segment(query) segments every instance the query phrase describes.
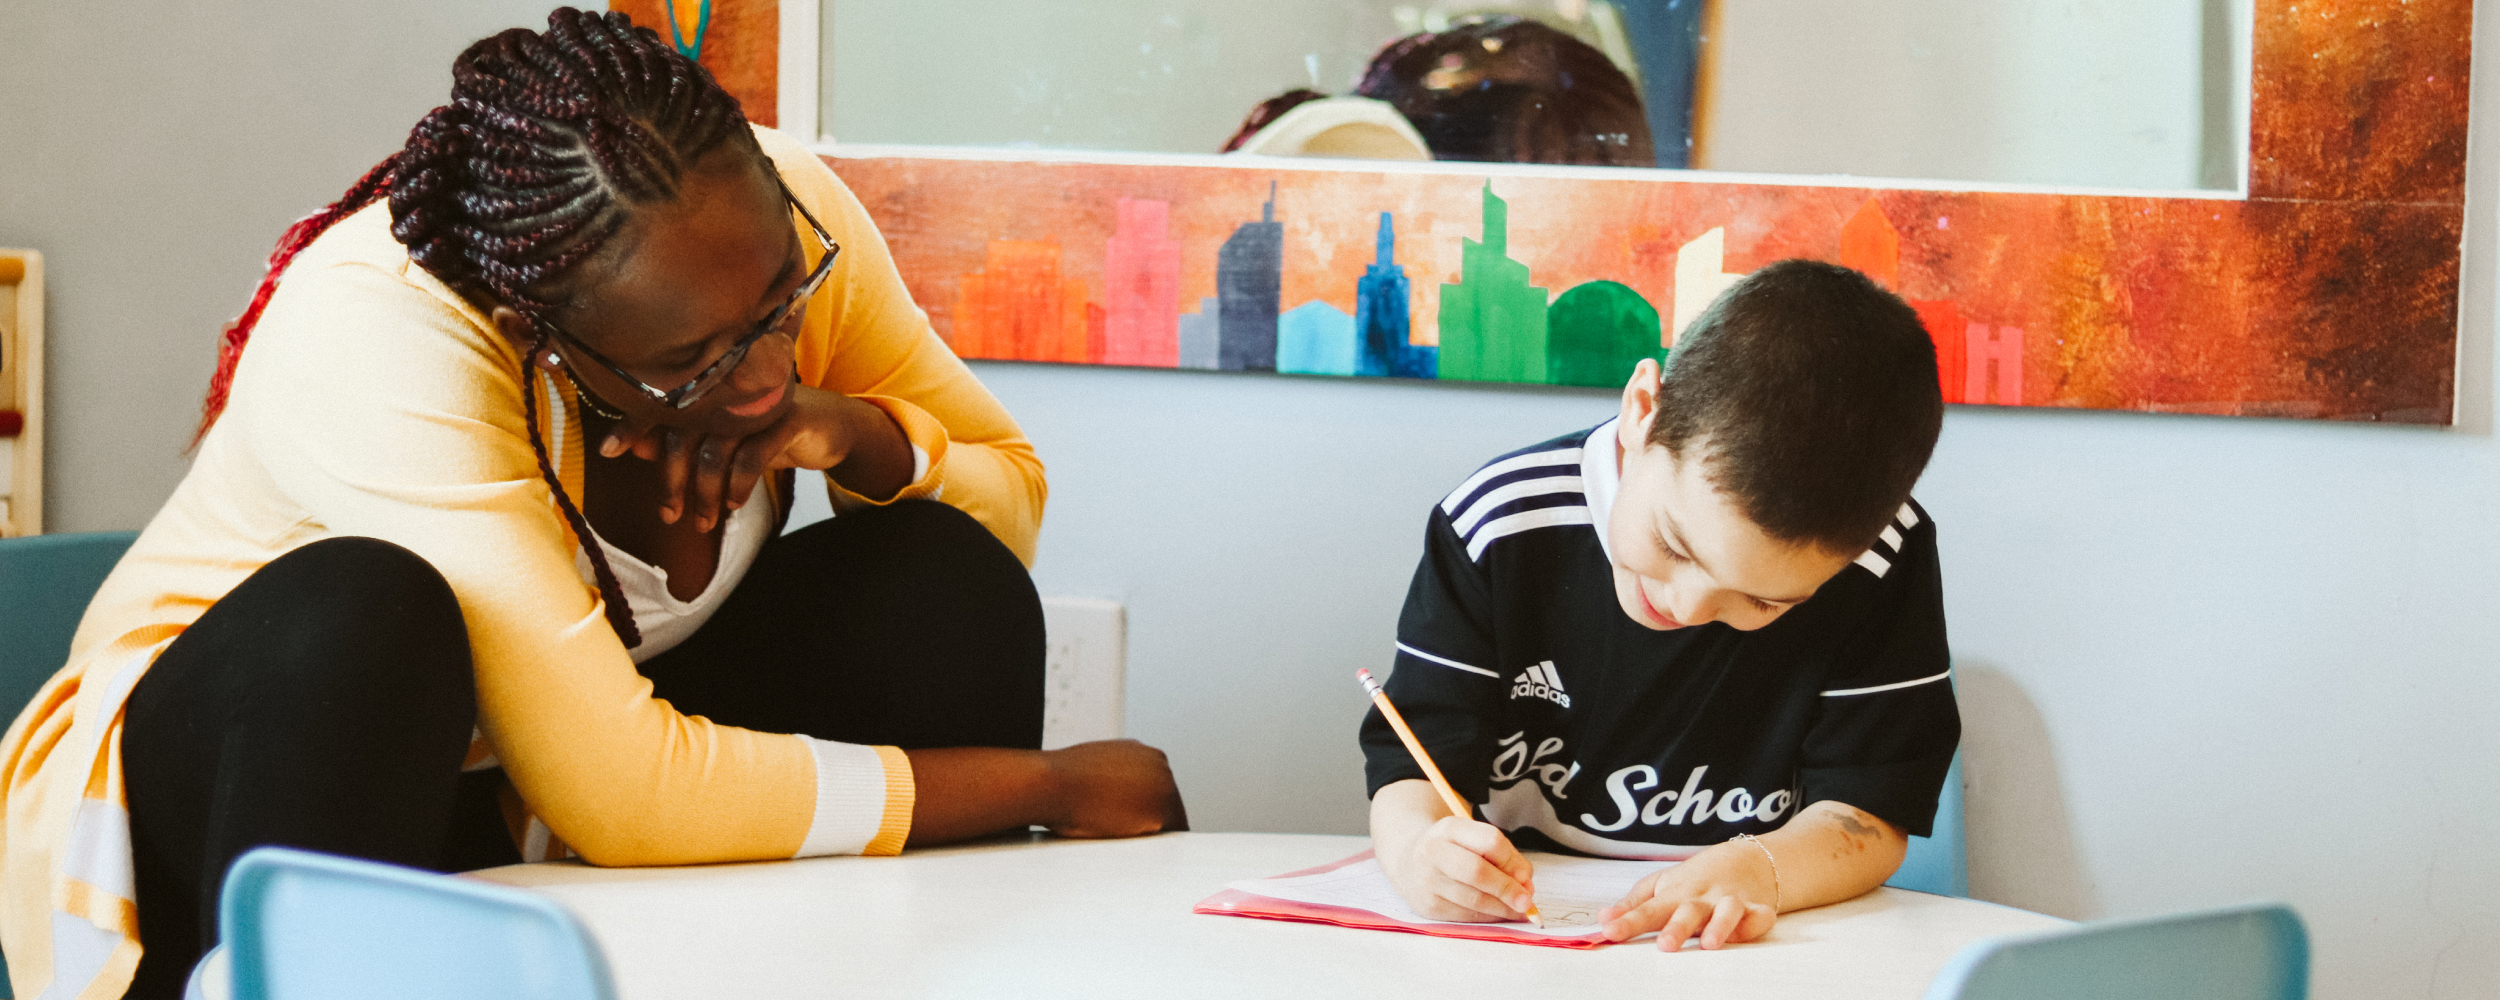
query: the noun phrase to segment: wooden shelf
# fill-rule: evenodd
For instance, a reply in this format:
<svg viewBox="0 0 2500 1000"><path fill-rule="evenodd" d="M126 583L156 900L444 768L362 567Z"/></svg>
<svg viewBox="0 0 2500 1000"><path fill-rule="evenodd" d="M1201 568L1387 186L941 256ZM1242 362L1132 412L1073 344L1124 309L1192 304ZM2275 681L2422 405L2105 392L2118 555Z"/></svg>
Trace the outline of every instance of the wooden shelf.
<svg viewBox="0 0 2500 1000"><path fill-rule="evenodd" d="M40 534L43 522L44 347L43 330L43 270L40 252L0 248L0 412L16 412L23 417L17 435L0 440L0 538ZM0 430L5 430L5 418L0 418Z"/></svg>

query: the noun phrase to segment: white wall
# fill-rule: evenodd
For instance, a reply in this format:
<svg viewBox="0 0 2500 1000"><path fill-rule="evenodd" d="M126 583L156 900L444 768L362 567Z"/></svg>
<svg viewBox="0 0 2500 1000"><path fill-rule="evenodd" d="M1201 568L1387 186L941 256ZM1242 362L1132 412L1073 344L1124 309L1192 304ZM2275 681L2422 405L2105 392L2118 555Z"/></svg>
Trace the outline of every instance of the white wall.
<svg viewBox="0 0 2500 1000"><path fill-rule="evenodd" d="M510 26L544 27L545 0L188 2L0 2L0 243L46 253L49 415L47 522L56 532L139 527L178 481L223 324L246 306L270 249L290 222L336 199L363 172L400 147L417 118L449 97L451 58L470 42Z"/></svg>
<svg viewBox="0 0 2500 1000"><path fill-rule="evenodd" d="M2213 125L2233 136L2245 135L2247 0L2034 0L1722 0L1716 6L1698 165L1707 169L2005 181L2173 189L2238 186L2236 157L2202 185L2207 86L2229 99L2217 106L2244 110ZM2208 27L2229 38L2206 39Z"/></svg>
<svg viewBox="0 0 2500 1000"><path fill-rule="evenodd" d="M2482 132L2472 158L2461 426L2432 430L2113 414L1956 409L1921 496L1942 524L1949 606L1969 730L1974 886L1981 896L2070 916L2143 913L2252 898L2289 898L2311 922L2321 998L2490 996L2500 987L2500 448L2493 438L2494 229L2500 146ZM1428 503L1482 457L1603 416L1603 396L1578 392L990 364L979 368L1037 438L1054 480L1038 578L1046 592L1119 597L1132 611L1129 731L1170 748L1200 829L1358 830L1361 812L1352 668L1381 665ZM538 21L540 3L388 4L163 5L121 2L0 5L0 241L51 253L54 530L136 528L173 488L220 322L239 308L278 229L341 190L446 89L449 54L491 28ZM2500 72L2478 79L2477 106L2500 102Z"/></svg>
<svg viewBox="0 0 2500 1000"><path fill-rule="evenodd" d="M1273 0L1250 4L1173 0L928 0L916 3L831 1L825 7L828 130L841 141L1217 153L1257 103L1299 86L1342 94L1382 44L1401 35L1388 0Z"/></svg>

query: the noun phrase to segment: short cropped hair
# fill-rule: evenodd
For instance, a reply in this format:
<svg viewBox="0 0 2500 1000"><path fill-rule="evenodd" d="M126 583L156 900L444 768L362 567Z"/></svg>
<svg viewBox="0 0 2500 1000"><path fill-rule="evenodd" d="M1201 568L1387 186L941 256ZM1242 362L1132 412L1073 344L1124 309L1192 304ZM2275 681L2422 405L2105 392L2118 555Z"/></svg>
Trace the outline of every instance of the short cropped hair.
<svg viewBox="0 0 2500 1000"><path fill-rule="evenodd" d="M1660 378L1657 410L1646 439L1680 457L1697 441L1707 449L1711 482L1766 534L1790 544L1811 544L1833 554L1853 556L1870 546L1904 503L1932 453L1944 413L1934 345L1911 306L1854 269L1802 259L1780 261L1744 277L1713 302L1675 343Z"/></svg>

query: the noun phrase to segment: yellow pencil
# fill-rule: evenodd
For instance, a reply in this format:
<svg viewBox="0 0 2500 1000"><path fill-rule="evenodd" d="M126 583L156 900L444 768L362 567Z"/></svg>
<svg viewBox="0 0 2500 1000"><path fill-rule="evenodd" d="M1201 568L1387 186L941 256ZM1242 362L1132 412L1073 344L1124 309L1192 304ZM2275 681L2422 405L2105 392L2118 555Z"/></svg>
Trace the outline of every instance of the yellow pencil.
<svg viewBox="0 0 2500 1000"><path fill-rule="evenodd" d="M1464 818L1472 817L1472 808L1456 793L1377 682L1372 678L1367 669L1358 669L1357 678L1420 766L1452 815ZM1526 912L1528 921L1537 926L1542 927L1539 911L1532 898Z"/></svg>

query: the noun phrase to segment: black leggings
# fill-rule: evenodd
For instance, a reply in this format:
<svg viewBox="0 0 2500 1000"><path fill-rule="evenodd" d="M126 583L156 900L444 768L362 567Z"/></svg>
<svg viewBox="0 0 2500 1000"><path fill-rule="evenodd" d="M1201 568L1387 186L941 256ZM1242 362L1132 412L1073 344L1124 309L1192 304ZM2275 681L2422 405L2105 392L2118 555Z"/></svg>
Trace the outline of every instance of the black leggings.
<svg viewBox="0 0 2500 1000"><path fill-rule="evenodd" d="M222 874L237 855L257 845L279 844L436 870L463 870L519 860L494 803L501 772L459 773L476 713L469 644L452 592L431 566L404 548L367 538L337 538L306 545L267 564L214 605L161 654L130 695L122 740L144 955L128 997L176 997L198 956L214 943ZM713 618L685 642L640 667L676 709L739 727L914 749L950 746L1040 747L1044 648L1042 614L1029 576L1010 552L967 514L930 501L855 510L771 541Z"/></svg>

